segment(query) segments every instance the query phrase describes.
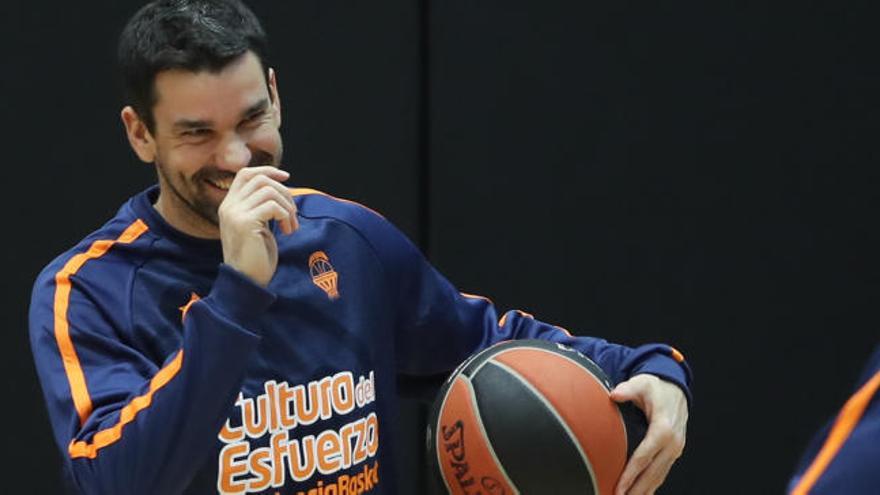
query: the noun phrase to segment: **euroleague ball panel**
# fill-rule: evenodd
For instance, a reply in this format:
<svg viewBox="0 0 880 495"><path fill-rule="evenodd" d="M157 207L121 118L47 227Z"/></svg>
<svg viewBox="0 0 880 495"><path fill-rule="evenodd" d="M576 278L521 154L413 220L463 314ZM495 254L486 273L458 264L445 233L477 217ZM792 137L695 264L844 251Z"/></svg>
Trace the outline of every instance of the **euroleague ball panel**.
<svg viewBox="0 0 880 495"><path fill-rule="evenodd" d="M524 495L561 494L594 494L594 483L586 460L575 444L575 440L560 422L558 417L538 395L518 377L489 360L471 377L477 403L487 435L498 458L518 490Z"/></svg>
<svg viewBox="0 0 880 495"><path fill-rule="evenodd" d="M501 493L513 495L517 493L498 461L485 434L469 380L463 376L458 376L450 385L445 400L441 406L435 434L436 455L442 479L449 493L456 494L470 494L480 492Z"/></svg>
<svg viewBox="0 0 880 495"><path fill-rule="evenodd" d="M592 371L585 368L583 363L549 350L525 348L513 348L494 355L490 362L499 362L520 376L540 394L572 434L589 461L600 493L612 493L618 479L624 468L627 453L626 428L616 403L612 401L605 385ZM578 361L587 361L583 357ZM583 404L590 404L588 409Z"/></svg>

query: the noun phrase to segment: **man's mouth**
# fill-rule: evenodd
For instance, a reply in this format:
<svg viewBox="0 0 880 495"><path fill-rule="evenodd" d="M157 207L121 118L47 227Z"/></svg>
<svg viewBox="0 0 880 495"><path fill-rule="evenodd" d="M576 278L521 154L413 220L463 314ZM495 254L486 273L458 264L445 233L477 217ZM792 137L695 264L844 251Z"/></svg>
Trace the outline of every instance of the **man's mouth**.
<svg viewBox="0 0 880 495"><path fill-rule="evenodd" d="M228 178L223 178L205 179L208 183L221 190L228 191L233 181L233 176Z"/></svg>

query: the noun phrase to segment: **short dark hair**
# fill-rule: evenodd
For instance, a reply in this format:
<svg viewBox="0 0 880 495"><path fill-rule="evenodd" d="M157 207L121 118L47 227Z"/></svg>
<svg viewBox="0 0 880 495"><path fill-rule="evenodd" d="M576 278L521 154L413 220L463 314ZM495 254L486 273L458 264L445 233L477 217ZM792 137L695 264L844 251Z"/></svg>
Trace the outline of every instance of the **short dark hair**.
<svg viewBox="0 0 880 495"><path fill-rule="evenodd" d="M141 8L127 23L120 36L118 51L118 60L122 78L123 91L128 104L132 106L151 132L155 132L155 121L152 110L157 98L154 82L158 73L165 70L180 69L196 72L206 70L217 73L249 50L258 57L265 76L268 45L266 34L254 13L239 0L156 0Z"/></svg>

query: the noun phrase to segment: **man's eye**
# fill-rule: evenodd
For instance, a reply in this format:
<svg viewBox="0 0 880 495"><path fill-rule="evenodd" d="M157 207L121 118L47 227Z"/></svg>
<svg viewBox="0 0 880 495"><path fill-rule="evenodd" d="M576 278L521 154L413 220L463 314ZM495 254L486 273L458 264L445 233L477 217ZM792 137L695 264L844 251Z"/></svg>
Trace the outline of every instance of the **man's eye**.
<svg viewBox="0 0 880 495"><path fill-rule="evenodd" d="M244 121L245 124L251 124L259 122L265 114L264 112L258 112L247 117Z"/></svg>
<svg viewBox="0 0 880 495"><path fill-rule="evenodd" d="M183 132L182 135L186 137L203 137L207 135L211 132L209 129L192 129Z"/></svg>

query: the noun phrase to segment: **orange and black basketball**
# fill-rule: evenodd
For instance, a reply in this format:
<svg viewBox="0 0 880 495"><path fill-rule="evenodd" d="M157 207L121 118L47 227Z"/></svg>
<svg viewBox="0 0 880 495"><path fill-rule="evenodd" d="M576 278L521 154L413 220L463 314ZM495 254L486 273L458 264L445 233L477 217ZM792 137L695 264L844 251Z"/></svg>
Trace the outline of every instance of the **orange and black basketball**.
<svg viewBox="0 0 880 495"><path fill-rule="evenodd" d="M610 399L611 382L594 362L571 348L541 340L519 340L500 343L472 356L456 369L438 393L428 425L428 456L438 484L451 494L580 494L611 495L633 449L645 434L645 417L632 405L620 406Z"/></svg>

